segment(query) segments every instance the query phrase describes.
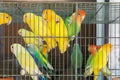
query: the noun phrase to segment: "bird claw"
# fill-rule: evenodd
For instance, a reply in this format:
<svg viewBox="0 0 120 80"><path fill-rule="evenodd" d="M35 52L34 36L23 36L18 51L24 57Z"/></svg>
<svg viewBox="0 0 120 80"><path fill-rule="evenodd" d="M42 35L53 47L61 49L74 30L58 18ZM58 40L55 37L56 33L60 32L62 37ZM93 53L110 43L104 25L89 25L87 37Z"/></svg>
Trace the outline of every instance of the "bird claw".
<svg viewBox="0 0 120 80"><path fill-rule="evenodd" d="M68 47L70 47L70 44L68 44Z"/></svg>
<svg viewBox="0 0 120 80"><path fill-rule="evenodd" d="M23 68L20 72L21 75L25 75L26 74L26 70L24 69Z"/></svg>
<svg viewBox="0 0 120 80"><path fill-rule="evenodd" d="M43 41L43 38L41 37L38 38L39 41Z"/></svg>
<svg viewBox="0 0 120 80"><path fill-rule="evenodd" d="M75 37L76 36L72 36L71 40L73 41Z"/></svg>

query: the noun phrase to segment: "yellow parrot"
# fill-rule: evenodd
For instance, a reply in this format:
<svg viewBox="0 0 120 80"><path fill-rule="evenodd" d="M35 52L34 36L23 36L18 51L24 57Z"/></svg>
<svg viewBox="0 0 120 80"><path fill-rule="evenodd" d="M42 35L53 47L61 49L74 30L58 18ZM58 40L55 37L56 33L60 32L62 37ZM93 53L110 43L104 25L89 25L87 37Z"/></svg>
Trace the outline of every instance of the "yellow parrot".
<svg viewBox="0 0 120 80"><path fill-rule="evenodd" d="M113 47L113 45L109 43L108 44L104 44L95 54L92 58L91 56L90 62L89 60L88 63L86 64L88 64L85 69L85 74L84 72L85 76L87 76L93 73L94 71L94 80L97 80L99 73L99 71L102 71L104 69L106 69L107 72L107 66L108 56L110 53ZM106 70L104 70L104 71L105 71Z"/></svg>
<svg viewBox="0 0 120 80"><path fill-rule="evenodd" d="M18 34L23 37L23 41L24 40L26 44L35 44L39 49L46 58L47 56L47 45L43 44L43 42L42 38L39 37L39 39L37 35L36 35L32 32L22 28L18 30Z"/></svg>
<svg viewBox="0 0 120 80"><path fill-rule="evenodd" d="M27 49L26 51L26 47L25 49L21 44L15 43L10 46L11 50L11 51L15 56L18 61L18 62L21 66L22 68L22 72L24 69L24 71L29 73L29 74L32 78L34 80L38 80L37 76L31 76L34 75L38 75L39 77L39 75L43 78L45 78L45 76L49 78L51 77L47 74L46 75L41 72L38 67L34 59L30 54L28 51ZM22 75L24 75L23 72Z"/></svg>
<svg viewBox="0 0 120 80"><path fill-rule="evenodd" d="M32 13L25 13L23 17L23 20L25 24L26 22L31 29L35 35L38 35L43 38L43 39L47 44L47 51L49 52L51 49L56 47L57 45L56 41L55 40L52 36L51 32L50 31L47 27L47 25L46 21L43 20L41 16L37 16L36 14Z"/></svg>
<svg viewBox="0 0 120 80"><path fill-rule="evenodd" d="M27 44L35 44L37 47L43 45L42 39L41 38L37 38L39 37L32 32L22 28L18 30L18 34L23 37L23 39L26 43Z"/></svg>
<svg viewBox="0 0 120 80"><path fill-rule="evenodd" d="M69 45L68 42L68 37L67 39L68 35L68 32L65 24L62 18L53 11L54 10L49 9L45 9L42 14L42 15L44 19L44 21L45 19L48 24L48 26L51 32L52 32L52 37L53 35L58 43L58 46L60 50L61 53L64 53Z"/></svg>
<svg viewBox="0 0 120 80"><path fill-rule="evenodd" d="M4 13L0 12L0 25L5 24L9 25L12 21L12 18L8 13Z"/></svg>

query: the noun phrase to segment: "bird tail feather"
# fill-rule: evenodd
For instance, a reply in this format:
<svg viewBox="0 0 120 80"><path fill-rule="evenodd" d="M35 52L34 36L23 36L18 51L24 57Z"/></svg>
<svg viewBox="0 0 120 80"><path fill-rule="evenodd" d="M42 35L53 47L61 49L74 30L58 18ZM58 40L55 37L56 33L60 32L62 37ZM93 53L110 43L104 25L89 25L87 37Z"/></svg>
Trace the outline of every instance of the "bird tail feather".
<svg viewBox="0 0 120 80"><path fill-rule="evenodd" d="M51 64L47 63L47 65L50 70L54 70L54 69Z"/></svg>
<svg viewBox="0 0 120 80"><path fill-rule="evenodd" d="M85 74L84 72L85 77L86 77L92 74L93 73L93 69L92 68L85 70Z"/></svg>

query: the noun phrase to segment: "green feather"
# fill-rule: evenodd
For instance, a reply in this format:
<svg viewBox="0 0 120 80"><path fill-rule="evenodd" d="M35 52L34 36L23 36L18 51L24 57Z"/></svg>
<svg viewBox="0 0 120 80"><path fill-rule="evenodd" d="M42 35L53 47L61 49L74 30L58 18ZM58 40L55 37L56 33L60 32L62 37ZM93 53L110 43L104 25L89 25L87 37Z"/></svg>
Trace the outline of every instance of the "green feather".
<svg viewBox="0 0 120 80"><path fill-rule="evenodd" d="M38 60L43 67L47 70L51 71L52 70L53 71L54 70L52 66L49 62L42 54L41 52L40 54L40 52L36 46L32 44L29 44L28 47L29 51L31 51L33 55L34 54L38 59Z"/></svg>
<svg viewBox="0 0 120 80"><path fill-rule="evenodd" d="M93 65L93 56L91 55L89 55L89 57L87 61L86 68L85 66L85 71L84 74L86 78L87 76L92 74L93 72L92 63Z"/></svg>
<svg viewBox="0 0 120 80"><path fill-rule="evenodd" d="M69 41L68 39L69 43L70 41L71 40L73 36L77 36L75 35L79 33L81 29L81 25L77 25L79 24L71 18L73 17L71 15L69 18L68 16L65 20L65 22L68 32L69 39L68 37Z"/></svg>
<svg viewBox="0 0 120 80"><path fill-rule="evenodd" d="M106 77L111 75L111 74L110 70L106 67L102 69L103 73Z"/></svg>
<svg viewBox="0 0 120 80"><path fill-rule="evenodd" d="M74 46L72 50L71 59L71 63L74 69L75 67L76 69L76 65L77 63L77 68L81 68L82 66L83 59L83 55L81 51L81 49L79 45L80 44L74 44Z"/></svg>
<svg viewBox="0 0 120 80"><path fill-rule="evenodd" d="M92 61L93 56L91 55L89 55L89 58L88 58L86 66L89 66L91 64L93 60Z"/></svg>

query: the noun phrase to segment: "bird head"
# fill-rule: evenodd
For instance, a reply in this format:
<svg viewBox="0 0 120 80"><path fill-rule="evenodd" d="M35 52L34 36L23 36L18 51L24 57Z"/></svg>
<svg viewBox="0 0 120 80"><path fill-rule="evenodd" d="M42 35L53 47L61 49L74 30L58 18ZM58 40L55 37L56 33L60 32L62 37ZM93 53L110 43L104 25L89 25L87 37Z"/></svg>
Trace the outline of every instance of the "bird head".
<svg viewBox="0 0 120 80"><path fill-rule="evenodd" d="M86 12L84 10L80 10L80 8L78 11L72 14L73 20L74 21L78 20L77 21L77 23L80 24L81 24L81 23L84 19L86 15Z"/></svg>
<svg viewBox="0 0 120 80"><path fill-rule="evenodd" d="M47 21L48 23L48 21L52 21L54 18L55 20L56 14L53 10L49 9L45 9L42 14L43 19Z"/></svg>
<svg viewBox="0 0 120 80"><path fill-rule="evenodd" d="M0 13L0 25L5 24L9 25L12 21L12 17L7 13Z"/></svg>
<svg viewBox="0 0 120 80"><path fill-rule="evenodd" d="M16 43L15 43L10 46L12 54L13 53L16 57L21 50L22 52L22 48L23 48L20 44Z"/></svg>
<svg viewBox="0 0 120 80"><path fill-rule="evenodd" d="M36 19L37 21L37 15L33 13L25 13L23 16L23 22L28 24L32 24L30 23L35 22Z"/></svg>
<svg viewBox="0 0 120 80"><path fill-rule="evenodd" d="M18 34L22 36L25 36L27 31L28 30L22 28L18 30Z"/></svg>
<svg viewBox="0 0 120 80"><path fill-rule="evenodd" d="M89 45L88 48L88 50L92 56L93 55L96 54L97 50L97 49L96 45Z"/></svg>

